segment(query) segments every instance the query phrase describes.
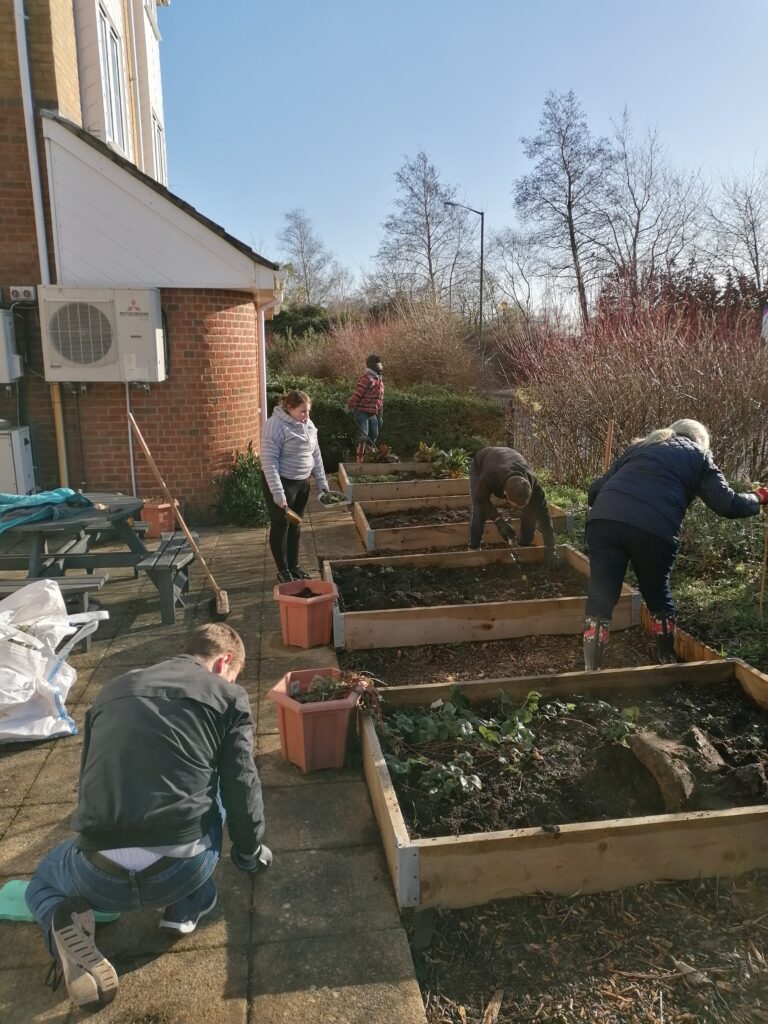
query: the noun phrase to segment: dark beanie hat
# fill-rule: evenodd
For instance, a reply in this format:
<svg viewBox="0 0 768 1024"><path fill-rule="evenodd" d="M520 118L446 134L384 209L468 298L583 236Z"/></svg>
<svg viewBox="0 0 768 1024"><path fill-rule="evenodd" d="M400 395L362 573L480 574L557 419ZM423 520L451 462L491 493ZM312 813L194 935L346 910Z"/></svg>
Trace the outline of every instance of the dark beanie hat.
<svg viewBox="0 0 768 1024"><path fill-rule="evenodd" d="M366 362L366 368L376 371L377 365L381 363L381 360L379 356L375 354L372 354L367 357Z"/></svg>

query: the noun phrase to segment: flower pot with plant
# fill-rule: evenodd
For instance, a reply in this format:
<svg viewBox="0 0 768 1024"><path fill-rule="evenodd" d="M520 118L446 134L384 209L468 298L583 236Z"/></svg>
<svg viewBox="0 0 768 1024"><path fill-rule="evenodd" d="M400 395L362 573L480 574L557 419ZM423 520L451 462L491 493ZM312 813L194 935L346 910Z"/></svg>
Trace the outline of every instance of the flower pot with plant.
<svg viewBox="0 0 768 1024"><path fill-rule="evenodd" d="M371 678L359 672L332 667L288 672L267 694L275 706L283 757L306 773L317 770L343 767L349 738L352 730L355 710L360 704L378 711L378 696Z"/></svg>
<svg viewBox="0 0 768 1024"><path fill-rule="evenodd" d="M147 538L159 538L163 532L173 532L175 528L175 518L173 506L163 498L150 497L143 499L144 503L141 512L141 520L150 524L146 534ZM174 501L174 505L178 507L178 501Z"/></svg>

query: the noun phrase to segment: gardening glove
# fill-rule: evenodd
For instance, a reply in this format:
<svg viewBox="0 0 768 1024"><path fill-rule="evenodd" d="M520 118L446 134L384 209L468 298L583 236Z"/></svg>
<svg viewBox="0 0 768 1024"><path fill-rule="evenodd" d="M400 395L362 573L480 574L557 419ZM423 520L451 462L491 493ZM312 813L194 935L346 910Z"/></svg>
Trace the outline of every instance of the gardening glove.
<svg viewBox="0 0 768 1024"><path fill-rule="evenodd" d="M516 534L513 528L509 526L507 522L502 517L498 517L494 522L500 535L505 542L511 545L516 542Z"/></svg>
<svg viewBox="0 0 768 1024"><path fill-rule="evenodd" d="M249 874L256 874L266 870L272 864L273 858L272 852L265 844L261 844L253 854L249 855L240 854L234 846L231 848L231 859L237 868Z"/></svg>
<svg viewBox="0 0 768 1024"><path fill-rule="evenodd" d="M562 566L562 561L555 551L549 549L545 552L544 563L547 568L553 570L559 570Z"/></svg>
<svg viewBox="0 0 768 1024"><path fill-rule="evenodd" d="M383 426L383 414L379 413L377 416L378 427L380 431L381 430Z"/></svg>
<svg viewBox="0 0 768 1024"><path fill-rule="evenodd" d="M754 493L756 494L760 501L761 505L768 505L768 486L760 486L755 489Z"/></svg>

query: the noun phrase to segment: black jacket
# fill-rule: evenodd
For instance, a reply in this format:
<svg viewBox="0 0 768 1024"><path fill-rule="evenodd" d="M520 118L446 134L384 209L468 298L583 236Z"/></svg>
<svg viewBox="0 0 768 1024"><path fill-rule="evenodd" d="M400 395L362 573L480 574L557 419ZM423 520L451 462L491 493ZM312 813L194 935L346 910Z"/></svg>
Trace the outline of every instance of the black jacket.
<svg viewBox="0 0 768 1024"><path fill-rule="evenodd" d="M545 548L554 552L554 534L545 493L527 462L520 453L508 447L486 447L478 451L472 461L470 469L471 520L470 525L470 545L478 548L482 540L485 524L488 519L496 519L499 513L491 501L491 496L505 498L504 485L511 476L523 476L531 486L531 499L521 512L520 545L526 546L532 543L537 525L541 531Z"/></svg>
<svg viewBox="0 0 768 1024"><path fill-rule="evenodd" d="M86 714L78 806L72 823L84 850L175 845L196 841L206 835L219 786L233 845L244 855L256 852L264 831L262 789L253 758L253 729L248 697L243 688L209 671L191 656L181 655L149 668L130 671L106 684Z"/></svg>
<svg viewBox="0 0 768 1024"><path fill-rule="evenodd" d="M645 445L633 444L614 462L606 474L592 482L588 490L589 522L605 519L636 526L670 542L678 543L683 518L691 503L697 495L718 515L728 518L745 518L758 513L761 506L756 494L734 492L714 463L710 452L706 452L686 437L674 436L668 440Z"/></svg>

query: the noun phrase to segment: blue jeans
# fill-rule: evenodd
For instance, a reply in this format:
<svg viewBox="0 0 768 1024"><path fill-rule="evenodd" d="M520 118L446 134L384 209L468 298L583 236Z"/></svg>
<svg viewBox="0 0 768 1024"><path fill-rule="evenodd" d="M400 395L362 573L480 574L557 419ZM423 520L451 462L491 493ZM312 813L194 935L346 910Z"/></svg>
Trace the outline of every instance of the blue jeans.
<svg viewBox="0 0 768 1024"><path fill-rule="evenodd" d="M639 590L651 614L675 618L676 608L670 586L670 575L678 550L677 544L665 540L637 527L611 520L593 520L587 523L586 536L589 552L590 571L586 615L609 619L619 598L622 584L630 561L637 578Z"/></svg>
<svg viewBox="0 0 768 1024"><path fill-rule="evenodd" d="M358 410L353 413L360 433L357 441L364 441L368 440L375 444L378 439L379 432L378 415L364 412Z"/></svg>
<svg viewBox="0 0 768 1024"><path fill-rule="evenodd" d="M77 839L73 837L57 845L41 861L26 891L27 905L41 927L48 950L55 956L51 936L51 923L55 909L66 898L76 896L85 899L92 909L107 912L121 912L139 908L160 908L174 903L196 891L211 877L219 859L222 840L221 820L213 823L208 833L212 847L191 858L179 859L155 874L142 878L140 872L126 871L125 877L117 877L102 870L90 862L76 845Z"/></svg>

